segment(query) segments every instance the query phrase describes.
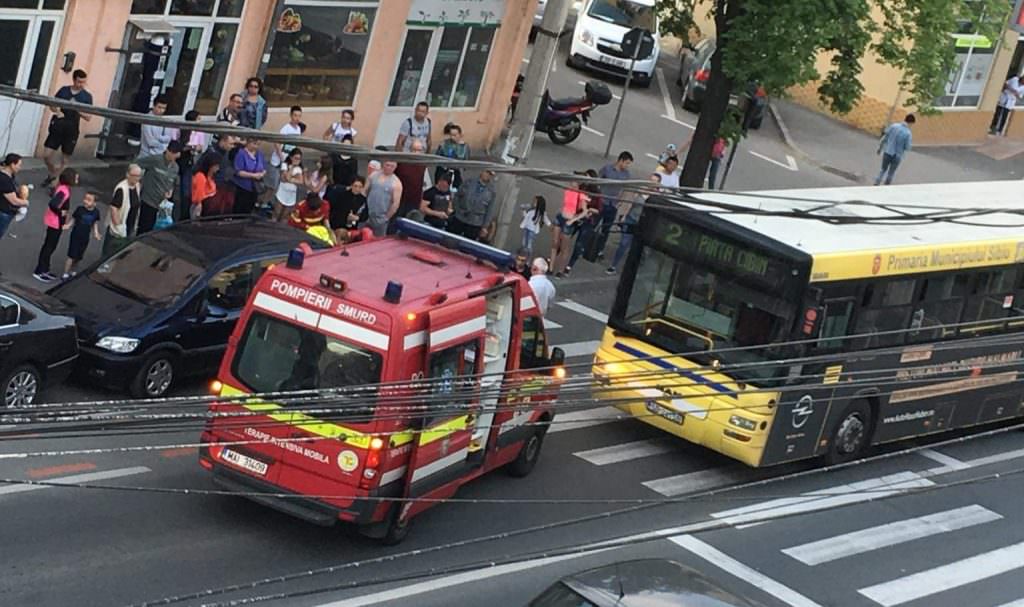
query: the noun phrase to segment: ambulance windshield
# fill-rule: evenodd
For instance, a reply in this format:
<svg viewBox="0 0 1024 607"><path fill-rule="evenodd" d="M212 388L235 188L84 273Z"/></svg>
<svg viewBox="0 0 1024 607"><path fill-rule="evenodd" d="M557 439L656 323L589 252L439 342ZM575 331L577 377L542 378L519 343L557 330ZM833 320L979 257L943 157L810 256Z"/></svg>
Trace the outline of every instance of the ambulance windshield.
<svg viewBox="0 0 1024 607"><path fill-rule="evenodd" d="M379 383L382 369L382 358L379 354L309 328L255 312L250 319L232 364L234 375L254 393L308 390L353 387ZM356 392L351 395L356 398L375 393L371 392Z"/></svg>

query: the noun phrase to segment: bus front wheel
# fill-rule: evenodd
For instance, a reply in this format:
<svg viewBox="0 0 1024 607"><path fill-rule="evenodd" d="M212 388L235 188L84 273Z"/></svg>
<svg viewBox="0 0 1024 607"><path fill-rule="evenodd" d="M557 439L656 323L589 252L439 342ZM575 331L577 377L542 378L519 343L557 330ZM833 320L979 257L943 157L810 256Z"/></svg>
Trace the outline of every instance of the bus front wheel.
<svg viewBox="0 0 1024 607"><path fill-rule="evenodd" d="M859 400L851 403L844 412L835 426L832 433L829 449L826 455L826 463L830 465L839 464L853 460L861 456L869 444L872 419L871 407L865 401Z"/></svg>

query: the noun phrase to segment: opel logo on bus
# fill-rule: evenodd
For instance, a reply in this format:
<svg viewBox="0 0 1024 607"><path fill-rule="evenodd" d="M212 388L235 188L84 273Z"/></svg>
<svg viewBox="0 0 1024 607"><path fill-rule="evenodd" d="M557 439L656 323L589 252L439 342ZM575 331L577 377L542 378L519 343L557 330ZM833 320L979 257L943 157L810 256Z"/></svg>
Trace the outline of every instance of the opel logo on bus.
<svg viewBox="0 0 1024 607"><path fill-rule="evenodd" d="M872 272L873 275L877 275L881 268L882 258L880 254L876 254L873 259Z"/></svg>
<svg viewBox="0 0 1024 607"><path fill-rule="evenodd" d="M793 406L791 423L793 428L798 429L802 428L813 413L813 398L809 395L805 395Z"/></svg>

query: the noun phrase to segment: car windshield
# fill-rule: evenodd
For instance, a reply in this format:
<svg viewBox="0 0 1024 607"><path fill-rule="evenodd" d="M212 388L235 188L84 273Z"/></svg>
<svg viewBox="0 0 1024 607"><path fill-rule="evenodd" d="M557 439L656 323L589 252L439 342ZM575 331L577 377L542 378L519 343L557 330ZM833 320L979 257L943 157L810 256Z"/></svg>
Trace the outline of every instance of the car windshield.
<svg viewBox="0 0 1024 607"><path fill-rule="evenodd" d="M382 369L382 355L317 331L260 313L254 313L250 319L233 361L233 374L251 390L257 393L342 388L379 383Z"/></svg>
<svg viewBox="0 0 1024 607"><path fill-rule="evenodd" d="M739 279L732 273L722 272L691 260L678 260L656 249L645 247L642 252L626 307L625 316L617 323L639 337L673 353L685 353L716 349L715 358L727 365L746 365L730 373L738 378L749 381L768 380L776 377L780 369L777 365L755 365L776 359L778 353L771 348L755 348L785 341L797 307Z"/></svg>
<svg viewBox="0 0 1024 607"><path fill-rule="evenodd" d="M645 5L631 0L594 0L588 12L589 17L618 25L628 29L639 28L652 32L656 32L656 24L654 7Z"/></svg>
<svg viewBox="0 0 1024 607"><path fill-rule="evenodd" d="M549 587L546 591L531 602L529 607L597 607L596 605L571 589L563 583L559 582Z"/></svg>
<svg viewBox="0 0 1024 607"><path fill-rule="evenodd" d="M88 274L88 279L120 294L148 305L166 305L176 300L204 273L204 268L190 260L157 247L146 241L136 241L131 244L98 266Z"/></svg>

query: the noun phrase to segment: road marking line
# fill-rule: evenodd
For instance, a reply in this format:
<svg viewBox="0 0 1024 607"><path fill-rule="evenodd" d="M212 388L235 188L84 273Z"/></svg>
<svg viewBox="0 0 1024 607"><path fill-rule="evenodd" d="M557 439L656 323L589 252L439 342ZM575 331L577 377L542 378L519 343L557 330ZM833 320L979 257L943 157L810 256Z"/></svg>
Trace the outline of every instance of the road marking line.
<svg viewBox="0 0 1024 607"><path fill-rule="evenodd" d="M556 302L557 305L602 323L603 324L607 323L608 319L608 315L589 307L568 299Z"/></svg>
<svg viewBox="0 0 1024 607"><path fill-rule="evenodd" d="M612 406L607 406L598 408L556 415L555 422L550 427L547 433L561 432L589 427L616 421L620 418L630 417L625 413Z"/></svg>
<svg viewBox="0 0 1024 607"><path fill-rule="evenodd" d="M858 590L860 594L885 607L890 607L929 596L1024 567L1024 541L938 567Z"/></svg>
<svg viewBox="0 0 1024 607"><path fill-rule="evenodd" d="M787 163L783 163L752 150L748 150L750 154L761 159L791 171L795 172L799 171L799 168L794 157L787 154L786 157Z"/></svg>
<svg viewBox="0 0 1024 607"><path fill-rule="evenodd" d="M585 341L566 344L558 346L564 351L566 358L571 358L585 356L591 356L595 354L601 342L599 341Z"/></svg>
<svg viewBox="0 0 1024 607"><path fill-rule="evenodd" d="M803 595L771 578L734 559L710 545L690 535L684 535L670 538L670 541L743 581L773 596L791 607L822 607Z"/></svg>
<svg viewBox="0 0 1024 607"><path fill-rule="evenodd" d="M682 121L678 119L673 116L667 115L662 115L661 117L691 130L695 130L695 126L688 123Z"/></svg>
<svg viewBox="0 0 1024 607"><path fill-rule="evenodd" d="M641 483L647 488L667 497L674 497L738 483L753 477L753 473L736 468L713 468L651 480Z"/></svg>
<svg viewBox="0 0 1024 607"><path fill-rule="evenodd" d="M968 468L978 467L995 463L999 463L1017 458L1024 457L1024 449L1017 449L1015 450L999 453L989 456L978 458L973 460L969 460L965 462Z"/></svg>
<svg viewBox="0 0 1024 607"><path fill-rule="evenodd" d="M199 454L195 447L183 447L179 448L166 449L160 452L160 455L165 458L174 458L188 456L195 456Z"/></svg>
<svg viewBox="0 0 1024 607"><path fill-rule="evenodd" d="M1024 607L1024 599L1019 599L999 606L997 607Z"/></svg>
<svg viewBox="0 0 1024 607"><path fill-rule="evenodd" d="M139 466L127 468L102 471L48 479L48 482L61 483L87 483L96 481L107 480L146 473L151 471L148 467ZM0 487L0 495L5 495L54 488L47 485L5 485Z"/></svg>
<svg viewBox="0 0 1024 607"><path fill-rule="evenodd" d="M599 448L576 452L572 454L596 466L610 465L671 452L677 450L676 439L659 438L631 442Z"/></svg>
<svg viewBox="0 0 1024 607"><path fill-rule="evenodd" d="M844 506L878 499L910 489L934 486L933 482L913 472L902 472L883 477L865 480L847 485L836 486L798 496L778 499L715 513L710 516L733 525L737 525L769 517L785 516Z"/></svg>
<svg viewBox="0 0 1024 607"><path fill-rule="evenodd" d="M29 469L26 474L30 479L37 479L71 473L78 472L82 472L96 469L96 465L88 462L59 465L49 467Z"/></svg>
<svg viewBox="0 0 1024 607"><path fill-rule="evenodd" d="M675 108L672 100L670 91L667 85L663 70L661 67L656 67L656 74L661 91L665 107L665 116L674 121L676 120Z"/></svg>
<svg viewBox="0 0 1024 607"><path fill-rule="evenodd" d="M831 537L781 550L785 554L808 565L812 566L919 539L1002 519L1002 516L979 505L964 507L919 517L907 519Z"/></svg>
<svg viewBox="0 0 1024 607"><path fill-rule="evenodd" d="M613 93L612 97L617 100L621 100L621 96ZM585 81L579 80L578 83L579 84L583 86L587 84Z"/></svg>
<svg viewBox="0 0 1024 607"><path fill-rule="evenodd" d="M544 318L543 322L546 329L559 329L564 327L560 324L547 318Z"/></svg>
<svg viewBox="0 0 1024 607"><path fill-rule="evenodd" d="M581 555L567 555L537 559L476 570L451 575L375 593L322 604L317 607L363 607L406 598L464 584L527 570L598 553L605 550L597 550Z"/></svg>
<svg viewBox="0 0 1024 607"><path fill-rule="evenodd" d="M605 134L590 127L583 124L582 128L583 130L591 133L601 137L605 137Z"/></svg>
<svg viewBox="0 0 1024 607"><path fill-rule="evenodd" d="M941 464L950 470L962 470L970 468L970 465L960 460L931 449L923 449L917 452L918 454Z"/></svg>

